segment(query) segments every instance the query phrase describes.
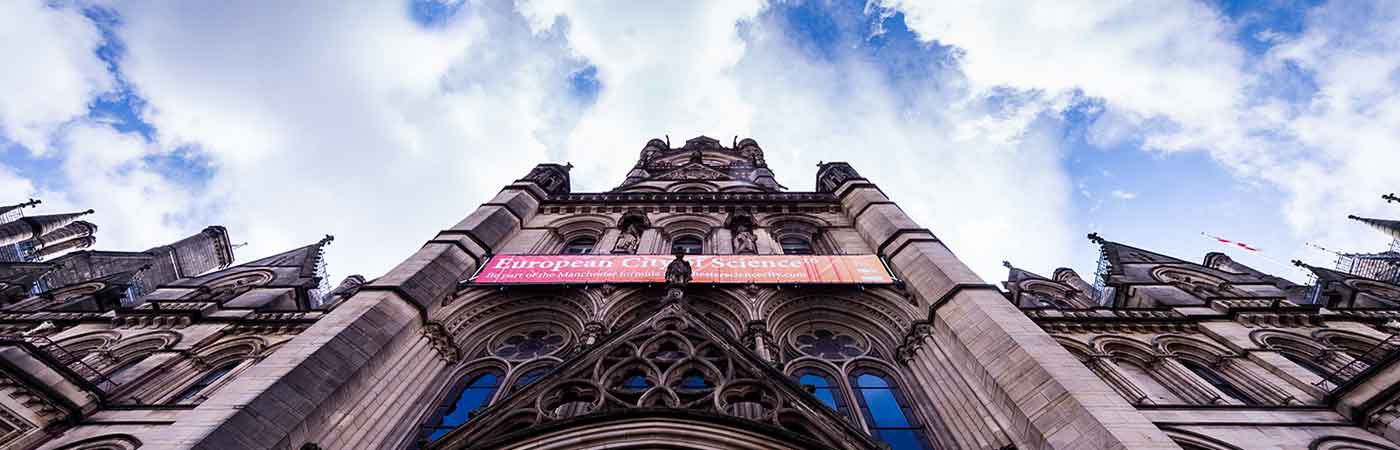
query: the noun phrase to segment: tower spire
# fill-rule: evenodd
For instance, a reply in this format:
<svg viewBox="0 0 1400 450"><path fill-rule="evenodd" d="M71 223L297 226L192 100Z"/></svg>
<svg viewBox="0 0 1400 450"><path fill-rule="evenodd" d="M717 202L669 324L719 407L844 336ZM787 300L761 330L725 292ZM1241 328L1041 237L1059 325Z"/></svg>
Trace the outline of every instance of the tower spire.
<svg viewBox="0 0 1400 450"><path fill-rule="evenodd" d="M1400 221L1394 220L1389 220L1361 217L1349 214L1348 218L1354 220L1364 223L1395 239L1400 239Z"/></svg>
<svg viewBox="0 0 1400 450"><path fill-rule="evenodd" d="M82 212L64 214L44 215L27 217L11 222L0 224L0 246L12 244L39 237L64 227L76 221L81 217L95 212L90 209Z"/></svg>

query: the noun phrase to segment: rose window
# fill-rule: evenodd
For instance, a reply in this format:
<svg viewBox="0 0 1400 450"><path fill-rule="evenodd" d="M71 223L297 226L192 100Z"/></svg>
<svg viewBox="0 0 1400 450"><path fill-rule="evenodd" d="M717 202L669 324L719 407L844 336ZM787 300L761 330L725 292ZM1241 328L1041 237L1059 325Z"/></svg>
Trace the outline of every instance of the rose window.
<svg viewBox="0 0 1400 450"><path fill-rule="evenodd" d="M858 340L851 335L826 329L818 329L805 334L800 335L795 338L797 349L805 354L828 359L845 359L862 355L864 351L859 345Z"/></svg>
<svg viewBox="0 0 1400 450"><path fill-rule="evenodd" d="M549 330L537 329L531 331L510 336L506 338L496 350L495 355L508 359L521 360L529 359L550 354L559 349L566 340L563 336Z"/></svg>

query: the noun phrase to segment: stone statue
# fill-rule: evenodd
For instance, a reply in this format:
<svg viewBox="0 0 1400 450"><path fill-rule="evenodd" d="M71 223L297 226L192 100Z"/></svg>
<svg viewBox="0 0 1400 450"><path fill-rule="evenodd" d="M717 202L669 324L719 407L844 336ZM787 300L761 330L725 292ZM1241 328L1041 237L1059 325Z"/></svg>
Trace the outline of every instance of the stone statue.
<svg viewBox="0 0 1400 450"><path fill-rule="evenodd" d="M734 253L739 254L757 254L757 240L755 235L751 229L746 225L740 225L736 230L733 237Z"/></svg>
<svg viewBox="0 0 1400 450"><path fill-rule="evenodd" d="M633 222L624 227L615 244L612 253L627 254L632 254L637 251L642 231L639 224Z"/></svg>
<svg viewBox="0 0 1400 450"><path fill-rule="evenodd" d="M703 164L703 154L701 150L696 150L691 153L689 158L689 162L695 164Z"/></svg>
<svg viewBox="0 0 1400 450"><path fill-rule="evenodd" d="M58 327L51 321L44 321L38 325L22 333L22 336L27 337L40 337L49 335L58 330ZM689 279L687 274L687 280ZM687 268L689 267L687 263Z"/></svg>
<svg viewBox="0 0 1400 450"><path fill-rule="evenodd" d="M684 288L692 279L692 268L689 262L684 260L684 253L677 252L673 261L668 266L665 275L668 288L665 296L662 301L663 304L676 303L681 302L684 297Z"/></svg>
<svg viewBox="0 0 1400 450"><path fill-rule="evenodd" d="M677 252L674 259L667 267L665 278L668 286L673 287L685 287L692 279L692 267L690 263L684 260L684 253Z"/></svg>

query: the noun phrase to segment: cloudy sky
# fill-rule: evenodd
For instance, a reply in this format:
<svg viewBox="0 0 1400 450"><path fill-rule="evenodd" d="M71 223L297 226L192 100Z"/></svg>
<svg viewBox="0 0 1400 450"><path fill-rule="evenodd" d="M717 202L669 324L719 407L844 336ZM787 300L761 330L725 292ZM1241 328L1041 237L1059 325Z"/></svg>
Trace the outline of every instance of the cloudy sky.
<svg viewBox="0 0 1400 450"><path fill-rule="evenodd" d="M817 160L848 160L989 280L1002 280L1001 259L1044 274L1061 265L1091 273L1097 250L1083 237L1088 231L1192 260L1224 247L1200 236L1205 231L1263 248L1261 256L1231 253L1258 268L1300 280L1304 277L1279 263L1295 258L1328 265L1331 256L1305 244L1356 250L1380 249L1386 239L1345 218L1346 214L1400 216L1378 196L1400 190L1400 2L1351 0L1161 1L1062 0L1042 2L891 0L568 2L563 1L429 0L371 2L111 2L19 0L0 5L0 201L45 200L40 212L96 208L100 248L137 249L183 236L214 223L229 226L242 261L336 235L330 254L331 275L379 275L538 162L573 162L575 191L607 190L619 183L646 139L669 135L674 143L696 135L754 137L785 184L795 190L811 190Z"/></svg>

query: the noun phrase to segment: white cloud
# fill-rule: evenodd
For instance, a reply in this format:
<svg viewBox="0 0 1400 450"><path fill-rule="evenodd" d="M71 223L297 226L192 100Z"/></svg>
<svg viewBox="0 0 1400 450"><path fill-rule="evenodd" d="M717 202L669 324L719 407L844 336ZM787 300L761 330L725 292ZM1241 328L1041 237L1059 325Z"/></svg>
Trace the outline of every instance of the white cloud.
<svg viewBox="0 0 1400 450"><path fill-rule="evenodd" d="M1115 189L1110 192L1110 195L1115 198L1122 200L1131 200L1137 197L1136 193L1119 189Z"/></svg>
<svg viewBox="0 0 1400 450"><path fill-rule="evenodd" d="M113 82L104 64L92 54L102 41L97 27L73 8L50 8L37 1L0 1L0 61L6 62L0 73L0 150L7 139L39 154L48 151L51 135L72 118L86 113L88 103L97 95L110 89Z"/></svg>
<svg viewBox="0 0 1400 450"><path fill-rule="evenodd" d="M906 12L910 26L924 38L966 50L962 63L971 83L981 86L1005 85L1056 92L1078 91L1104 100L1106 110L1090 131L1089 142L1108 147L1139 139L1145 148L1167 152L1201 150L1246 179L1265 181L1284 190L1284 215L1298 240L1321 240L1343 248L1374 248L1379 238L1343 218L1349 213L1382 213L1376 196L1400 184L1400 127L1400 74L1400 4L1393 2L1330 2L1308 13L1305 33L1293 39L1272 33L1268 39L1279 44L1262 58L1249 58L1234 40L1235 26L1202 2L1053 3L1028 5L1018 2L911 2L892 0L883 3ZM1319 93L1298 106L1284 92L1305 84L1288 77L1291 63L1314 75Z"/></svg>

